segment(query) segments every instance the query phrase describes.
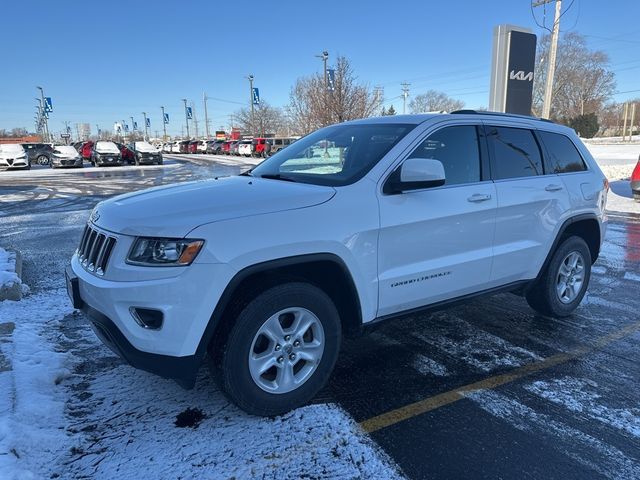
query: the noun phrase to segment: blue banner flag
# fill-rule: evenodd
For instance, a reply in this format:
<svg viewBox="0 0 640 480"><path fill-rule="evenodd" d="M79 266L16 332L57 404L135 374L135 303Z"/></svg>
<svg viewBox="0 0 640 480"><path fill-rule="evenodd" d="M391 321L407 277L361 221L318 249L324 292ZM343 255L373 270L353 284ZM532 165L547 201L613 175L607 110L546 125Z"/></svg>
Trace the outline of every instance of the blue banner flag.
<svg viewBox="0 0 640 480"><path fill-rule="evenodd" d="M259 89L254 87L252 90L252 101L253 105L258 105L260 104L260 100Z"/></svg>
<svg viewBox="0 0 640 480"><path fill-rule="evenodd" d="M192 111L192 107L186 107L187 117L188 119L192 119L193 117Z"/></svg>
<svg viewBox="0 0 640 480"><path fill-rule="evenodd" d="M166 113L164 115L164 124L169 124L169 115L170 114Z"/></svg>
<svg viewBox="0 0 640 480"><path fill-rule="evenodd" d="M336 90L335 89L335 70L333 69L328 69L327 72L327 90L332 91Z"/></svg>
<svg viewBox="0 0 640 480"><path fill-rule="evenodd" d="M146 118L146 127L149 128L151 127L150 118Z"/></svg>

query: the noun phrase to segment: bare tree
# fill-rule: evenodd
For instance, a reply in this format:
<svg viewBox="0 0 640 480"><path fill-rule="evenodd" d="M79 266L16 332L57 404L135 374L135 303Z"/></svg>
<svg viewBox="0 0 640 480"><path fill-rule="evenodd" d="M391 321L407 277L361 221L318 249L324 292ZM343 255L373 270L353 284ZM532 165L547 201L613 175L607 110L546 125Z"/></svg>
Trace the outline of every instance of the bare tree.
<svg viewBox="0 0 640 480"><path fill-rule="evenodd" d="M449 112L461 109L464 107L464 102L448 96L446 93L434 90L428 90L427 92L415 96L411 101L409 105L411 113L421 113L439 111L445 111Z"/></svg>
<svg viewBox="0 0 640 480"><path fill-rule="evenodd" d="M612 95L615 90L615 74L609 70L609 59L606 53L589 49L583 36L573 31L564 35L559 41L551 107L551 117L557 119L566 119L589 113L600 114L605 103ZM533 109L536 114L541 113L546 79L546 64L550 43L550 35L542 38L538 47L537 63L540 67L534 81Z"/></svg>
<svg viewBox="0 0 640 480"><path fill-rule="evenodd" d="M360 118L371 117L380 106L382 99L380 92L374 92L367 84L358 84L349 61L346 57L340 56L336 61L334 89L330 91L326 88L324 75L319 73L312 76L299 78L290 93L290 102L288 110L292 120L300 131L297 133L306 133L326 125Z"/></svg>
<svg viewBox="0 0 640 480"><path fill-rule="evenodd" d="M234 113L234 117L239 126L242 131L263 136L266 134L279 133L284 133L287 128L287 122L283 111L279 108L273 107L264 100L261 100L259 105L254 108L253 120L251 110L247 108L242 108Z"/></svg>

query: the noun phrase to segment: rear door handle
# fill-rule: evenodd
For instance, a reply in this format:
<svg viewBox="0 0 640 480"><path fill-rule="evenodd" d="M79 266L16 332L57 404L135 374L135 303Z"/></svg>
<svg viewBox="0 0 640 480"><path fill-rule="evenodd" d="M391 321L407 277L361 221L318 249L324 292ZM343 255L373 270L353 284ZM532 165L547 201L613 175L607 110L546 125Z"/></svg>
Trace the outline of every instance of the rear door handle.
<svg viewBox="0 0 640 480"><path fill-rule="evenodd" d="M467 198L468 201L473 203L477 203L490 200L492 198L490 194L475 194Z"/></svg>
<svg viewBox="0 0 640 480"><path fill-rule="evenodd" d="M547 185L545 188L546 191L553 192L557 191L562 190L563 187L561 185L555 184L549 184L551 185Z"/></svg>

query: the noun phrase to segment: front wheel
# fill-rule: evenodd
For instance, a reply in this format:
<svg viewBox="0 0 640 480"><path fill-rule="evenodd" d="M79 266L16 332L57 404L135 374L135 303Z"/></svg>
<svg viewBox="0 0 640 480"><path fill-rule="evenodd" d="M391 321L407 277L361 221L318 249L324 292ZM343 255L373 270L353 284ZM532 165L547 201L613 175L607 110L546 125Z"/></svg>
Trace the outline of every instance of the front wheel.
<svg viewBox="0 0 640 480"><path fill-rule="evenodd" d="M41 155L37 157L37 163L40 165L47 165L49 162L49 158L45 155Z"/></svg>
<svg viewBox="0 0 640 480"><path fill-rule="evenodd" d="M546 268L526 295L527 302L535 310L545 315L555 317L567 317L578 307L586 292L590 278L591 268L591 254L589 248L584 239L577 236L571 236L562 241L556 250Z"/></svg>
<svg viewBox="0 0 640 480"><path fill-rule="evenodd" d="M306 283L287 283L269 289L252 300L239 314L223 348L221 364L223 387L228 396L241 408L251 414L269 416L279 415L305 404L325 385L334 367L338 354L341 338L340 318L335 306L325 291Z"/></svg>

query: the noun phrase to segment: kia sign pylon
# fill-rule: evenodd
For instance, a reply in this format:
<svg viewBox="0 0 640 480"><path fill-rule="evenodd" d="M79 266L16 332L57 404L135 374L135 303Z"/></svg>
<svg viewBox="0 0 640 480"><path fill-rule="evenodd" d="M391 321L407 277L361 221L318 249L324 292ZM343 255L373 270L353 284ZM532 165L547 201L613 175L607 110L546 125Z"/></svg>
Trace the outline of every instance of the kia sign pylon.
<svg viewBox="0 0 640 480"><path fill-rule="evenodd" d="M493 43L493 54L489 109L494 111L527 115L531 115L533 84L535 72L535 62L537 38L529 29L508 25L500 25L494 28Z"/></svg>

